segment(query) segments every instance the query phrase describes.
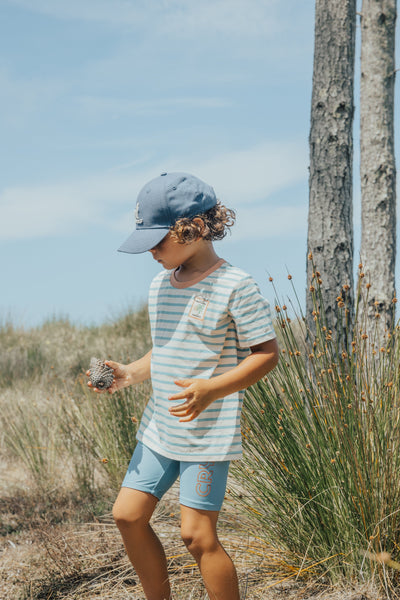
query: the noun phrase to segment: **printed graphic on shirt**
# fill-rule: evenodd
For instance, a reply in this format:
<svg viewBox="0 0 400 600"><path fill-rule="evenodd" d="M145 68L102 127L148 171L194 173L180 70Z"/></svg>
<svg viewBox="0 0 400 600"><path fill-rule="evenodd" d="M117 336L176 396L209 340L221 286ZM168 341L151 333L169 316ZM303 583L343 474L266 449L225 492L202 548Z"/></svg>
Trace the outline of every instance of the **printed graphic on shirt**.
<svg viewBox="0 0 400 600"><path fill-rule="evenodd" d="M192 305L189 312L189 316L202 321L204 319L207 309L209 302L207 299L201 296L195 296L193 300Z"/></svg>

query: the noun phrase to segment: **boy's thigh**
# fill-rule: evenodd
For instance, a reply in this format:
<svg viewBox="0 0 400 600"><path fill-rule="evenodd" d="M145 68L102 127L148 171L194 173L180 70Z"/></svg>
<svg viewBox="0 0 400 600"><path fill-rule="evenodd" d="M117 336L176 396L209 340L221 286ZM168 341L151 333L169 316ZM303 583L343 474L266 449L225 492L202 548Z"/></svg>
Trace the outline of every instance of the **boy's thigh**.
<svg viewBox="0 0 400 600"><path fill-rule="evenodd" d="M209 511L220 511L224 499L226 488L229 466L229 461L198 463L200 462L182 462L180 470L180 504L195 509Z"/></svg>
<svg viewBox="0 0 400 600"><path fill-rule="evenodd" d="M159 500L173 484L179 476L179 461L173 460L165 457L161 455L139 442L136 447L124 479L122 483L122 489L128 488L150 494Z"/></svg>

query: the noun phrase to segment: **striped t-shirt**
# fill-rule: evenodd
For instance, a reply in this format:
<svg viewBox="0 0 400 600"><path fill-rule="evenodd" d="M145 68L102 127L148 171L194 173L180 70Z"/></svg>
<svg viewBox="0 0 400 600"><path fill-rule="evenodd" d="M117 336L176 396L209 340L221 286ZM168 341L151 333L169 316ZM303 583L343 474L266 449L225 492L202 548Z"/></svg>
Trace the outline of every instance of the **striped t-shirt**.
<svg viewBox="0 0 400 600"><path fill-rule="evenodd" d="M237 392L215 401L196 418L188 422L181 422L168 411L172 403L181 404L184 400L169 401L168 396L182 390L174 383L174 379L199 378L207 379L221 374L237 366L249 353L250 347L275 338L269 304L262 296L257 285L250 276L221 259L199 279L186 282L179 282L172 271L163 271L153 279L149 293L149 310L152 340L151 375L153 393L145 409L137 436L138 440L165 457L183 461L220 461L240 458L242 454L240 420L244 391Z"/></svg>

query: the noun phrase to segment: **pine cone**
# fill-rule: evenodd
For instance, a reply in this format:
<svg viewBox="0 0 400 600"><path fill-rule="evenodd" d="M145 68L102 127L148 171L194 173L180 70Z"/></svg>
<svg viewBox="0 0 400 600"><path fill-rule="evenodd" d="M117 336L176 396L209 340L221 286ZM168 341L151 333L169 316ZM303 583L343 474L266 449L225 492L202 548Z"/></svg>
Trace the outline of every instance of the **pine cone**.
<svg viewBox="0 0 400 600"><path fill-rule="evenodd" d="M102 360L92 357L90 361L90 380L93 386L101 390L110 388L114 380L113 369L105 364Z"/></svg>

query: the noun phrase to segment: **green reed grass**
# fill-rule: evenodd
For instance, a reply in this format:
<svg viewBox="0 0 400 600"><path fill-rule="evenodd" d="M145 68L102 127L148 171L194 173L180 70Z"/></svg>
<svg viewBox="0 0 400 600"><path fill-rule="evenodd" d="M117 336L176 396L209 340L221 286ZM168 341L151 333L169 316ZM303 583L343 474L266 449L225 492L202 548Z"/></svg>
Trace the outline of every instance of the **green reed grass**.
<svg viewBox="0 0 400 600"><path fill-rule="evenodd" d="M106 477L110 486L116 490L120 485L136 443L136 430L150 393L150 388L148 384L124 389L111 395L107 393L97 393L87 387L85 380L79 384L77 394L68 398L65 402L63 408L63 416L61 424L67 449L73 465L77 481L81 489L92 490L95 483L95 471L101 470Z"/></svg>
<svg viewBox="0 0 400 600"><path fill-rule="evenodd" d="M58 444L60 429L60 424L58 416L54 411L43 411L35 404L29 404L22 402L3 406L0 420L2 427L4 440L8 449L16 458L20 460L31 477L33 486L43 492L48 492L54 485L56 480L57 466Z"/></svg>
<svg viewBox="0 0 400 600"><path fill-rule="evenodd" d="M1 388L12 387L15 381L31 381L41 376L43 372L43 368L44 356L42 348L35 340L31 340L27 343L22 343L22 336L10 326L5 329L0 330L0 345L3 349L0 353L0 384ZM2 338L6 338L6 344Z"/></svg>
<svg viewBox="0 0 400 600"><path fill-rule="evenodd" d="M299 569L310 568L326 575L333 581L344 577L359 580L370 577L376 570L387 581L395 582L397 573L370 559L385 550L396 557L399 551L400 537L400 333L398 325L379 344L373 332L368 333L363 310L368 300L369 285L360 277L357 293L356 314L345 341L340 341L328 327L317 276L313 285L314 307L313 333L300 312L291 320L288 308L278 299L276 303L276 320L281 349L280 361L275 370L248 391L245 402L243 434L245 452L244 461L236 464L235 472L241 484L238 499L262 537L288 550L288 556ZM340 294L337 299L340 317L338 328L346 327L350 321L346 304Z"/></svg>

